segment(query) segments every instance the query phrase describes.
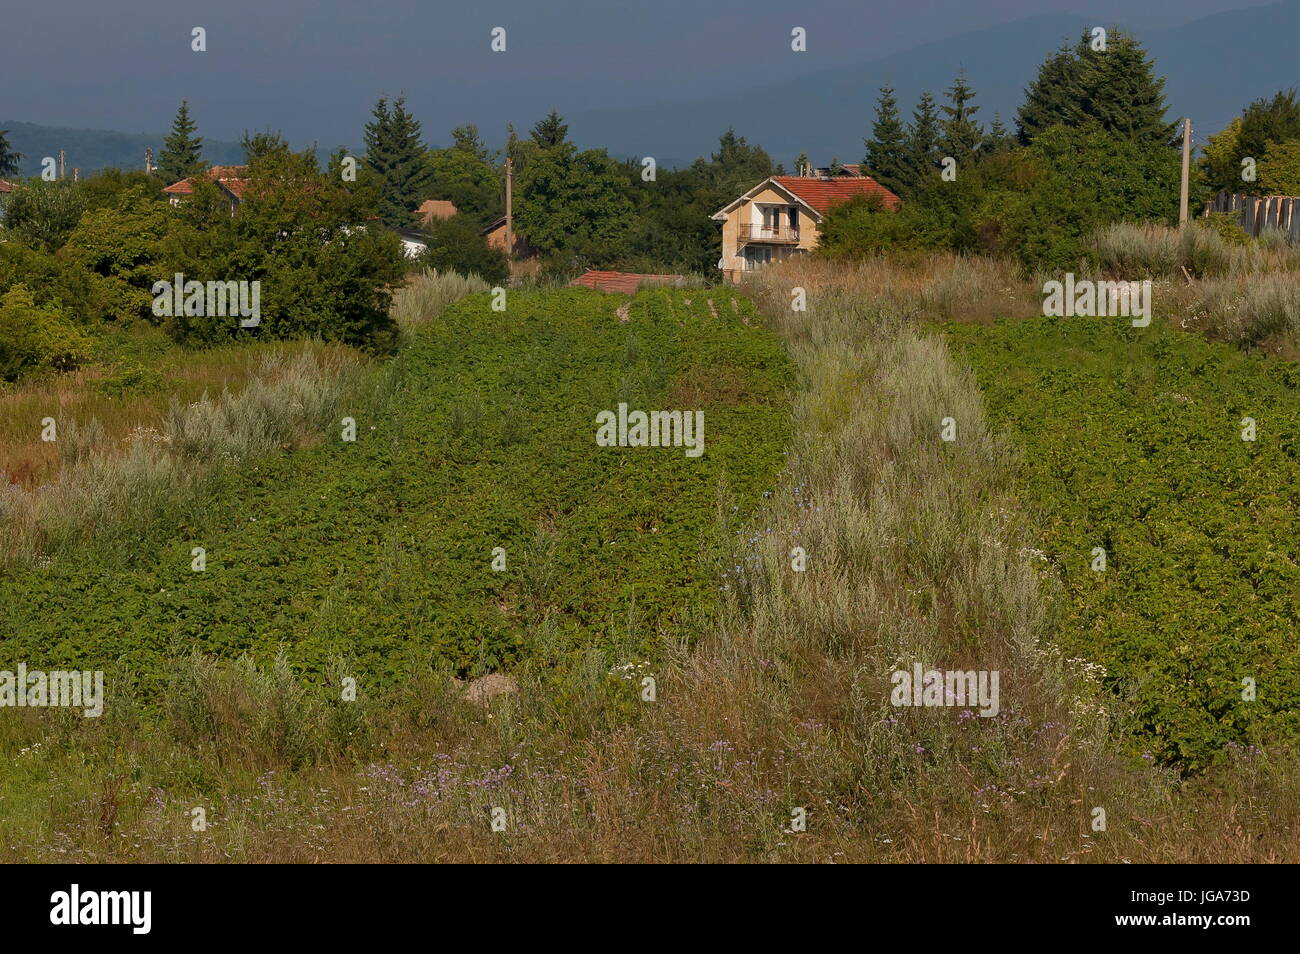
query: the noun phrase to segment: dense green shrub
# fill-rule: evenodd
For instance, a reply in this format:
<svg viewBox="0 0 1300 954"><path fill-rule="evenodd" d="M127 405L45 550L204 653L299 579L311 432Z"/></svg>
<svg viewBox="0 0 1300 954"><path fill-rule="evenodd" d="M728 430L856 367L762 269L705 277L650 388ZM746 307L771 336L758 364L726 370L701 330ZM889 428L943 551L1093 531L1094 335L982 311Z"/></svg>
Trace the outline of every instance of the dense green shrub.
<svg viewBox="0 0 1300 954"><path fill-rule="evenodd" d="M8 197L5 208L5 229L13 236L43 250L53 252L61 247L76 226L86 205L84 196L74 183L67 180L48 182L38 178L24 181Z"/></svg>
<svg viewBox="0 0 1300 954"><path fill-rule="evenodd" d="M391 288L405 272L396 235L373 223L373 195L367 190L352 191L339 176L319 172L314 155L276 148L252 158L243 200L233 215L209 183L201 183L182 206L181 218L168 233L158 281L171 281L174 273L182 273L187 281L259 282L261 318L256 330L243 330L239 320L219 315L170 315L165 323L175 339L188 344L210 344L245 335L276 338L312 337L356 345L380 352L392 350L397 330L390 316Z"/></svg>
<svg viewBox="0 0 1300 954"><path fill-rule="evenodd" d="M116 194L112 204L87 211L69 237L64 252L69 262L103 278L110 297L111 319L151 318L151 286L165 271L163 244L176 215L166 204L157 201L151 193L156 187L146 183Z"/></svg>
<svg viewBox="0 0 1300 954"><path fill-rule="evenodd" d="M63 255L55 255L17 241L0 241L0 294L19 284L24 284L38 306L59 308L84 328L91 329L102 322L111 320L120 313L121 305L116 287L110 282L87 270Z"/></svg>
<svg viewBox="0 0 1300 954"><path fill-rule="evenodd" d="M864 196L855 198L831 209L823 220L820 232L821 247L834 255L861 257L899 249L925 249L945 247L951 244L951 233L927 207L909 203L896 211L887 210L877 196Z"/></svg>
<svg viewBox="0 0 1300 954"><path fill-rule="evenodd" d="M24 285L19 284L12 287L0 297L0 379L13 381L28 372L44 370L65 371L73 369L88 360L93 342L84 334L55 306L39 307Z"/></svg>
<svg viewBox="0 0 1300 954"><path fill-rule="evenodd" d="M1088 257L1087 237L1096 227L1118 221L1171 221L1176 218L1179 189L1179 154L1165 146L1141 145L1092 125L1075 128L1057 126L1039 133L1030 147L999 150L980 161L957 168L955 178L932 177L897 213L890 214L859 200L830 210L823 225L823 247L832 255L861 255L896 249L935 248L1015 255L1027 271L1072 269Z"/></svg>

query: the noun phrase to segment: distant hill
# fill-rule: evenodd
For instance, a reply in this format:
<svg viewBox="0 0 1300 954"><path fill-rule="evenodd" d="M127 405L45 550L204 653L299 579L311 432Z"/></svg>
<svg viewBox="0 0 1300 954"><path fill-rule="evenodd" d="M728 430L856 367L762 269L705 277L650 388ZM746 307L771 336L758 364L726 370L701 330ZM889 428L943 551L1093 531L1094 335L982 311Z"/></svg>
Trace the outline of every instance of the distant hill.
<svg viewBox="0 0 1300 954"><path fill-rule="evenodd" d="M73 168L78 168L84 176L108 168L133 169L143 170L145 149L152 148L156 162L165 134L135 134L101 130L63 128L13 120L0 121L0 129L8 131L8 140L12 148L23 155L20 167L20 176L31 176L40 174L42 159L47 156L57 157L61 148L65 153L66 174L71 177ZM242 161L242 150L238 143L204 140L204 158L211 163L227 164Z"/></svg>
<svg viewBox="0 0 1300 954"><path fill-rule="evenodd" d="M770 83L739 94L635 108L604 109L575 114L570 121L575 140L585 145L606 145L612 153L643 155L697 155L716 145L717 137L729 126L788 166L801 151L817 162L859 162L874 114L874 105L880 85L892 84L906 117L920 92L929 89L939 101L960 68L977 93L978 119L987 124L996 112L1009 127L1040 64L1061 42L1077 40L1083 28L1111 24L1073 15L1053 14L1032 17L919 46L905 52L782 82L776 59ZM1300 84L1295 74L1295 38L1300 35L1300 0L1283 2L1213 15L1171 29L1134 31L1156 61L1158 75L1168 76L1169 120L1191 116L1198 145L1220 129L1250 101Z"/></svg>
<svg viewBox="0 0 1300 954"><path fill-rule="evenodd" d="M1075 38L1090 21L1069 15L1044 15L939 41L853 67L835 69L725 97L637 108L601 110L575 115L570 124L575 139L587 145L608 145L612 153L656 156L662 153L693 155L716 147L718 136L729 126L790 168L801 151L819 163L861 161L864 137L869 134L879 87L889 82L893 87L907 117L918 95L927 88L940 100L959 69L964 68L978 95L979 119L987 123L996 111L1011 126L1024 89L1047 54L1067 38Z"/></svg>

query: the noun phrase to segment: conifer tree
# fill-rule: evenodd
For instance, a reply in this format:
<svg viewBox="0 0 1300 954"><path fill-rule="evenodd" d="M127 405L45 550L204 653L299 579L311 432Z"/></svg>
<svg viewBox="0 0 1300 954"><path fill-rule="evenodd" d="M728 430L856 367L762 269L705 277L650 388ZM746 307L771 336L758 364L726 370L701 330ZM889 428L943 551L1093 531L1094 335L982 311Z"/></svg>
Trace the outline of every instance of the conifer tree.
<svg viewBox="0 0 1300 954"><path fill-rule="evenodd" d="M908 158L905 131L899 116L894 90L887 85L880 89L872 131L872 139L865 140L866 154L864 160L864 171L885 187L899 195L906 190L908 177Z"/></svg>
<svg viewBox="0 0 1300 954"><path fill-rule="evenodd" d="M999 114L995 114L981 147L982 154L990 154L1014 145L1016 138L1007 126L1002 121Z"/></svg>
<svg viewBox="0 0 1300 954"><path fill-rule="evenodd" d="M0 175L13 175L19 171L19 163L22 157L19 153L13 151L7 139L8 130L0 130Z"/></svg>
<svg viewBox="0 0 1300 954"><path fill-rule="evenodd" d="M1145 145L1167 145L1174 139L1175 125L1165 120L1167 106L1164 95L1165 78L1155 76L1153 63L1135 37L1114 29L1108 35L1104 50L1098 49L1088 33L1080 39L1075 51L1083 66L1085 94L1084 109L1086 116L1110 132L1128 140Z"/></svg>
<svg viewBox="0 0 1300 954"><path fill-rule="evenodd" d="M403 227L411 224L413 212L431 176L425 161L425 147L421 140L421 124L405 110L405 97L397 97L390 109L386 98L379 99L373 111L373 121L365 125L366 163L377 175L380 185L379 217L389 227Z"/></svg>
<svg viewBox="0 0 1300 954"><path fill-rule="evenodd" d="M1042 64L1016 116L1020 142L1027 144L1055 124L1075 128L1094 122L1107 132L1143 145L1165 145L1173 139L1174 125L1165 120L1164 78L1155 76L1154 65L1136 39L1123 31L1111 30L1103 39L1086 30L1073 48L1061 47Z"/></svg>
<svg viewBox="0 0 1300 954"><path fill-rule="evenodd" d="M959 73L948 92L949 104L942 107L944 118L941 124L940 147L944 155L954 158L960 167L976 158L985 137L983 127L973 118L979 107L972 104L976 94L967 82L963 73Z"/></svg>
<svg viewBox="0 0 1300 954"><path fill-rule="evenodd" d="M556 147L567 142L568 132L568 127L557 112L552 110L546 117L534 125L530 133L531 138L539 147L544 149Z"/></svg>
<svg viewBox="0 0 1300 954"><path fill-rule="evenodd" d="M934 99L929 92L923 92L918 101L908 132L906 154L906 188L909 195L917 192L936 171L940 156L939 148L940 128Z"/></svg>
<svg viewBox="0 0 1300 954"><path fill-rule="evenodd" d="M195 135L197 126L190 115L187 101L182 101L173 122L172 129L165 139L159 156L158 174L169 183L175 183L202 170L204 164L202 158L202 137Z"/></svg>
<svg viewBox="0 0 1300 954"><path fill-rule="evenodd" d="M1019 141L1027 145L1039 134L1054 125L1079 126L1083 120L1083 88L1074 51L1067 45L1063 45L1041 64L1036 78L1026 90L1025 99L1016 116Z"/></svg>

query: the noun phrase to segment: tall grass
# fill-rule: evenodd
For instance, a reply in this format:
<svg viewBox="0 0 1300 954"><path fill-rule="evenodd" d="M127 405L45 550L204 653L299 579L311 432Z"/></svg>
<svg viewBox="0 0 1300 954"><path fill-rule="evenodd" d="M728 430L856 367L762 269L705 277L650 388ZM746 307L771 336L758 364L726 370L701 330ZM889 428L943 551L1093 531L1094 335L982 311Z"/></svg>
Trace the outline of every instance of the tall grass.
<svg viewBox="0 0 1300 954"><path fill-rule="evenodd" d="M1186 326L1199 328L1215 337L1243 347L1271 341L1275 347L1288 342L1290 356L1295 357L1295 343L1300 341L1300 275L1283 273L1251 275L1246 279L1224 279L1201 282L1187 294L1190 312L1184 322Z"/></svg>
<svg viewBox="0 0 1300 954"><path fill-rule="evenodd" d="M772 281L779 276L794 283L785 288L787 310L796 287L816 291L818 312L869 314L874 322L946 320L980 320L1040 313L1041 300L1032 283L1024 280L1013 260L943 252L920 255L880 256L854 261L831 260L814 256L800 260L787 268L754 272L750 281L767 289L769 299L774 295Z"/></svg>
<svg viewBox="0 0 1300 954"><path fill-rule="evenodd" d="M1207 225L1194 223L1182 231L1162 226L1119 224L1098 231L1091 239L1099 265L1097 274L1080 274L1078 278L1152 279L1155 315L1164 320L1244 348L1262 346L1289 357L1300 357L1300 250L1282 243L1251 241L1236 245ZM789 268L756 272L751 281L768 285L777 274L816 289L820 307L856 313L891 323L921 323L946 320L982 321L1042 314L1044 275L1025 278L1011 259L934 253L925 255L882 256L851 262L825 260L813 257Z"/></svg>
<svg viewBox="0 0 1300 954"><path fill-rule="evenodd" d="M1090 246L1103 272L1124 279L1162 278L1183 278L1183 270L1197 278L1245 277L1266 273L1300 273L1300 249L1272 236L1253 241L1237 228L1237 236L1202 221L1192 221L1183 229L1151 224L1116 223L1098 230L1090 238Z"/></svg>
<svg viewBox="0 0 1300 954"><path fill-rule="evenodd" d="M1182 230L1153 225L1116 224L1096 232L1091 241L1102 273L1127 280L1153 279L1156 283L1157 309L1184 328L1198 330L1212 338L1245 347L1264 345L1293 357L1300 353L1300 251L1273 232L1251 241L1243 232L1238 239L1224 237L1224 231L1203 222L1192 222Z"/></svg>
<svg viewBox="0 0 1300 954"><path fill-rule="evenodd" d="M429 269L410 278L407 284L395 291L391 313L401 328L408 332L437 317L449 306L467 295L488 291L490 287L488 283L475 275L463 276L455 272L439 272L435 269Z"/></svg>
<svg viewBox="0 0 1300 954"><path fill-rule="evenodd" d="M144 536L155 521L182 511L201 497L226 468L319 437L370 373L360 359L341 352L317 353L305 351L293 356L274 354L265 358L256 374L237 392L224 391L183 405L174 400L161 427L139 426L121 441L111 438L93 417L89 422L63 421L55 443L63 460L56 480L30 486L0 480L0 568L29 564L92 544L109 544L126 536Z"/></svg>

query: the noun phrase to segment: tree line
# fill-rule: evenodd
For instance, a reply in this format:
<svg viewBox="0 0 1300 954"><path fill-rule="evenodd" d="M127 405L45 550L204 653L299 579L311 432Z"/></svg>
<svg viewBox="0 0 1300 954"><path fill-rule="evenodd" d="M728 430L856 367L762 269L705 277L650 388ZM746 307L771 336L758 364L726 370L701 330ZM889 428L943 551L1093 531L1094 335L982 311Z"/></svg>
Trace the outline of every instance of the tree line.
<svg viewBox="0 0 1300 954"><path fill-rule="evenodd" d="M865 255L895 249L946 249L1014 255L1027 270L1069 269L1087 255L1085 237L1097 227L1118 221L1177 222L1181 172L1179 124L1169 120L1164 81L1138 39L1123 31L1087 30L1075 42L1064 44L1044 60L1016 112L1014 132L996 119L987 129L977 120L976 94L960 74L939 109L930 93L921 94L909 122L904 124L893 88L881 88L863 162L864 171L905 199L898 213L888 214L871 199L856 200L832 211L823 227L823 247L828 254ZM1300 107L1293 90L1252 104L1227 129L1210 138L1190 184L1193 210L1217 190L1300 193ZM1244 183L1243 166L1260 173ZM1214 222L1240 239L1230 222Z"/></svg>

